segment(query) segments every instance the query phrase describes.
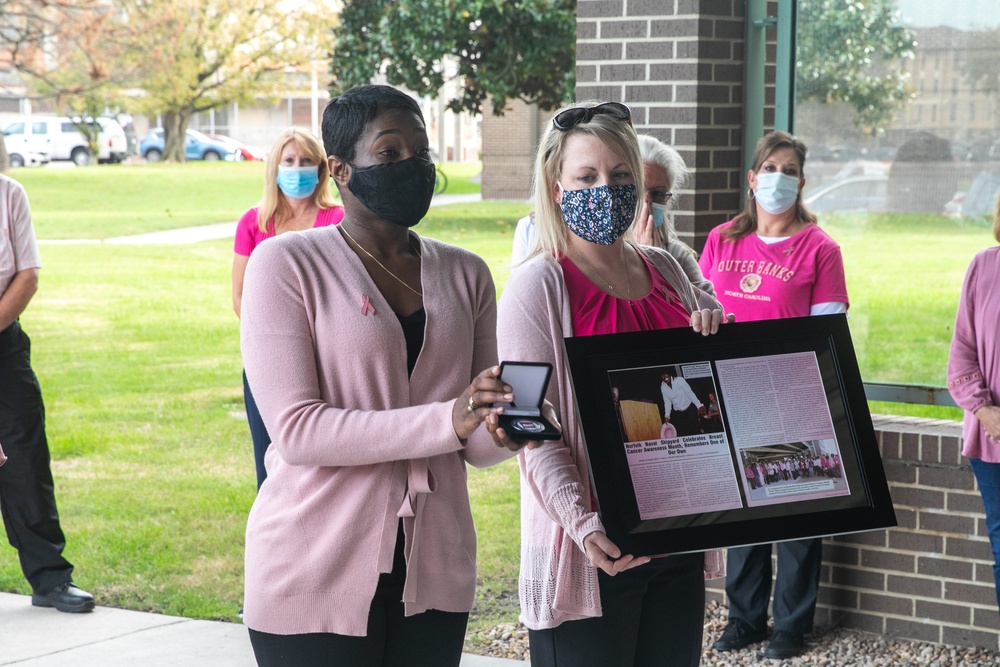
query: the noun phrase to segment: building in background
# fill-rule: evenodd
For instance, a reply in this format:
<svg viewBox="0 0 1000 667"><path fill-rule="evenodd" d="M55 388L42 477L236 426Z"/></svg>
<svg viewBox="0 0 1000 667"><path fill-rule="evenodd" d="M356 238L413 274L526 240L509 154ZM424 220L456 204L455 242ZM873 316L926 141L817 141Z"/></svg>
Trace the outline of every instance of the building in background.
<svg viewBox="0 0 1000 667"><path fill-rule="evenodd" d="M286 91L277 101L243 105L234 103L193 115L188 127L209 134L221 134L267 150L282 129L293 125L309 129L319 136L323 110L330 97L326 86L325 63L315 63L312 71L290 69L278 75L284 78ZM417 98L423 112L431 145L441 162L478 162L481 156L480 117L466 112L456 114L446 108L446 100L457 97L458 81L452 76L437 98ZM30 88L15 70L5 67L0 53L0 129L17 116L35 113L66 115L68 111L51 98L32 99ZM126 126L131 121L135 137L142 138L148 130L161 125L159 118L136 115L121 119Z"/></svg>

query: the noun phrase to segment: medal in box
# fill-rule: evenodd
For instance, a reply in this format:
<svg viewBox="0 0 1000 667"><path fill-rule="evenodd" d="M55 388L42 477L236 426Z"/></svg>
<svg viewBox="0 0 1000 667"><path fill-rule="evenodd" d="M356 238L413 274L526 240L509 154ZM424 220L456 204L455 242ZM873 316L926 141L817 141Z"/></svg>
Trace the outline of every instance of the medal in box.
<svg viewBox="0 0 1000 667"><path fill-rule="evenodd" d="M499 424L512 440L557 440L561 438L561 432L542 415L542 408L552 370L551 364L535 362L514 362L506 361L501 363L500 380L512 387L515 400L510 403L496 402L493 407L504 407L504 413L499 416Z"/></svg>

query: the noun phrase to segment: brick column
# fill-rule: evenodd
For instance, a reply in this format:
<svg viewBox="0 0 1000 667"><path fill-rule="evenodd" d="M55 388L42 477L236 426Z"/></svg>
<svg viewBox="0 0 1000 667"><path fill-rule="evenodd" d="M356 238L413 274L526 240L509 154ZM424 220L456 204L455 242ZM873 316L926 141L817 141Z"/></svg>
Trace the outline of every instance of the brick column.
<svg viewBox="0 0 1000 667"><path fill-rule="evenodd" d="M745 20L745 3L741 0L579 0L577 6L577 98L622 101L633 108L636 131L653 135L678 149L693 173L687 187L680 194L676 226L681 239L700 250L710 229L734 216L740 206L740 194L744 181L740 161L742 136Z"/></svg>
<svg viewBox="0 0 1000 667"><path fill-rule="evenodd" d="M546 121L551 114L541 113L536 105L529 105L519 100L512 100L506 105L504 116L498 117L485 110L482 116L481 132L483 169L481 186L483 199L498 199L527 200L530 195L530 185L535 154L538 144L543 115Z"/></svg>

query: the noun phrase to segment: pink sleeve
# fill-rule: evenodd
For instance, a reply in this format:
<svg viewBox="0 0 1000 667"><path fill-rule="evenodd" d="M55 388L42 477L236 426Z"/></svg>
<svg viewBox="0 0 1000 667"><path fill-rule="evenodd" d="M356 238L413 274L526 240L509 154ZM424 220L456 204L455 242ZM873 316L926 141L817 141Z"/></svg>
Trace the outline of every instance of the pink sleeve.
<svg viewBox="0 0 1000 667"><path fill-rule="evenodd" d="M500 359L550 362L554 369L546 397L554 406L565 433L564 440L548 442L532 450L523 449L518 455L523 487L530 491L532 499L583 551L583 539L592 532L603 529L597 514L590 508L590 498L570 449L575 444L579 446L578 453L584 457L582 443L569 441L581 437L562 416L573 409L562 349L563 327L555 292L562 278L545 280L545 258L535 258L513 272L500 299L498 318L498 346ZM522 502L529 502L523 495Z"/></svg>
<svg viewBox="0 0 1000 667"><path fill-rule="evenodd" d="M813 287L809 306L822 303L839 302L849 305L844 268L840 248L830 240L826 245L820 248L817 254L816 280Z"/></svg>
<svg viewBox="0 0 1000 667"><path fill-rule="evenodd" d="M257 213L258 209L255 207L247 211L240 219L237 224L234 242L234 253L249 257L259 241L259 229L257 226Z"/></svg>
<svg viewBox="0 0 1000 667"><path fill-rule="evenodd" d="M717 228L710 232L707 238L705 246L698 260L698 264L706 280L711 281L713 277L713 273L712 269L714 262L714 256L719 236Z"/></svg>
<svg viewBox="0 0 1000 667"><path fill-rule="evenodd" d="M992 399L984 378L978 356L977 335L974 316L977 259L973 260L969 267L962 287L947 367L948 388L957 405L972 414L980 408L992 404Z"/></svg>

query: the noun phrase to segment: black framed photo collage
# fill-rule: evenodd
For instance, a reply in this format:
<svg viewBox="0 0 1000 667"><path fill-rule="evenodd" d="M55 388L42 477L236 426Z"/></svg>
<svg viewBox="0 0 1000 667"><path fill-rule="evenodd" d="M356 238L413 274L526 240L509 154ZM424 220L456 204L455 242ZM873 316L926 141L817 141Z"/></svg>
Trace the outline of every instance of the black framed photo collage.
<svg viewBox="0 0 1000 667"><path fill-rule="evenodd" d="M716 335L704 336L687 328L568 338L564 342L599 509L609 536L626 554L655 555L882 529L897 525L845 314L725 324Z"/></svg>

